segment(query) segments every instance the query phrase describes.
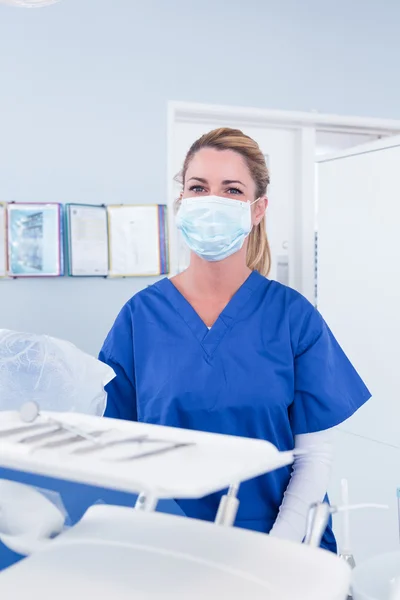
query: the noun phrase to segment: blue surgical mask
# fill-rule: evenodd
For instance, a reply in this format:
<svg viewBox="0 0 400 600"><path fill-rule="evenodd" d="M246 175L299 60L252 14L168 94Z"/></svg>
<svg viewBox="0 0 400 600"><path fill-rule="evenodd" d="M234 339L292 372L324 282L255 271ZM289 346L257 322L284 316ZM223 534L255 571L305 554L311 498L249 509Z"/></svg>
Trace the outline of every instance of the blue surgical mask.
<svg viewBox="0 0 400 600"><path fill-rule="evenodd" d="M228 257L241 249L252 228L251 207L254 202L245 202L234 199L215 196L203 196L183 199L177 215L177 225L190 249L199 256L208 261L220 261Z"/></svg>

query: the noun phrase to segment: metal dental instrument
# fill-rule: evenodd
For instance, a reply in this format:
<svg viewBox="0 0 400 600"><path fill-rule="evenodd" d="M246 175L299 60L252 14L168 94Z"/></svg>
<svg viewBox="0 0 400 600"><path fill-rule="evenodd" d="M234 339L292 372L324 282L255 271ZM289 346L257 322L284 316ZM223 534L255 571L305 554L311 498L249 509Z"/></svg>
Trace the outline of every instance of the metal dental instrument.
<svg viewBox="0 0 400 600"><path fill-rule="evenodd" d="M106 449L120 445L128 443L135 443L135 442L139 443L147 441L147 435L140 435L142 436L137 436L129 438L124 438L113 440L103 442L101 449ZM93 447L89 447L79 448L72 451L72 454L76 454L83 455L92 453L98 451L100 448L91 446Z"/></svg>
<svg viewBox="0 0 400 600"><path fill-rule="evenodd" d="M42 429L45 429L49 427L49 423L39 423L37 424L32 424L29 426L23 426L15 427L10 429L0 430L0 438L9 437L22 433L34 431Z"/></svg>
<svg viewBox="0 0 400 600"><path fill-rule="evenodd" d="M194 446L194 443L176 443L171 446L147 451L140 454L133 455L126 457L114 459L108 459L116 462L121 462L133 460L157 455L169 452L176 449L184 447Z"/></svg>
<svg viewBox="0 0 400 600"><path fill-rule="evenodd" d="M223 526L232 526L234 525L239 507L239 501L237 497L239 490L239 484L234 484L229 487L227 494L222 497L220 502L215 520L215 524Z"/></svg>
<svg viewBox="0 0 400 600"><path fill-rule="evenodd" d="M43 440L49 437L57 436L65 434L65 430L59 426L57 428L38 433L30 433L22 438L18 440L18 443L28 444L34 442Z"/></svg>
<svg viewBox="0 0 400 600"><path fill-rule="evenodd" d="M128 438L123 438L107 441L103 443L102 449L106 449L120 445L128 444L133 443L139 443L152 444L157 443L172 444L168 440L164 440L153 438L149 439L147 434L145 435L136 436ZM86 454L95 452L100 449L96 447L86 447L82 448L78 448L71 453L75 454Z"/></svg>
<svg viewBox="0 0 400 600"><path fill-rule="evenodd" d="M60 440L50 441L43 444L34 449L40 449L59 448L64 446L68 446L83 441L81 436L76 435L76 436L65 438ZM92 432L90 435L98 437L104 434L106 432L104 430ZM98 450L98 446L94 447L92 446L89 450Z"/></svg>
<svg viewBox="0 0 400 600"><path fill-rule="evenodd" d="M322 502L316 502L311 505L308 512L306 528L306 533L304 541L304 544L317 548L320 546L322 539L332 513L336 512L336 507L331 507L328 503Z"/></svg>
<svg viewBox="0 0 400 600"><path fill-rule="evenodd" d="M73 434L93 443L98 446L102 446L102 442L95 437L88 433L75 427L53 418L41 414L38 404L32 400L23 404L20 409L19 414L22 421L26 423L33 423L40 415L47 423L55 425Z"/></svg>

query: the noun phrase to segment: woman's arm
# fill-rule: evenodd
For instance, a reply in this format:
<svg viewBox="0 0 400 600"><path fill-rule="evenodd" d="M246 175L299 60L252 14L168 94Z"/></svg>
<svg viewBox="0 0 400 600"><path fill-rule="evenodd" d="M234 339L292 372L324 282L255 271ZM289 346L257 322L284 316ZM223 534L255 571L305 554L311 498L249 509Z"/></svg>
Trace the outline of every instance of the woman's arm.
<svg viewBox="0 0 400 600"><path fill-rule="evenodd" d="M135 370L134 364L132 310L129 301L122 309L117 318L105 341L102 349L99 355L99 360L109 365L114 370L116 377L106 386L107 398L107 405L105 413L106 417L116 418L128 420L137 420L136 393L135 378L134 374Z"/></svg>
<svg viewBox="0 0 400 600"><path fill-rule="evenodd" d="M136 395L136 391L132 379L126 373L123 367L114 360L106 356L103 350L99 355L99 359L110 366L114 370L116 377L106 386L107 398L107 402L104 416L107 417L135 421L137 420Z"/></svg>
<svg viewBox="0 0 400 600"><path fill-rule="evenodd" d="M305 537L307 516L310 505L315 502L321 502L325 497L329 483L333 458L333 444L334 430L330 429L321 432L304 434L295 436L295 449L300 450L301 454L297 455L294 461L291 479L289 483L276 521L270 533L272 536L301 543Z"/></svg>

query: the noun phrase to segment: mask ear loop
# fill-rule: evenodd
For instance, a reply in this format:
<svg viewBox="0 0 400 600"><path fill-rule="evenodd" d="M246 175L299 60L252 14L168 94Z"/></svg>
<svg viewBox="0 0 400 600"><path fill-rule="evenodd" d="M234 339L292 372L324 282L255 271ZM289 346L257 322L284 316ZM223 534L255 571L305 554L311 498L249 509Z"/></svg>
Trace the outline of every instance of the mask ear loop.
<svg viewBox="0 0 400 600"><path fill-rule="evenodd" d="M255 200L249 203L249 207L250 207L254 204L258 202L263 196L258 197L256 200ZM252 230L254 227L254 225L252 225Z"/></svg>

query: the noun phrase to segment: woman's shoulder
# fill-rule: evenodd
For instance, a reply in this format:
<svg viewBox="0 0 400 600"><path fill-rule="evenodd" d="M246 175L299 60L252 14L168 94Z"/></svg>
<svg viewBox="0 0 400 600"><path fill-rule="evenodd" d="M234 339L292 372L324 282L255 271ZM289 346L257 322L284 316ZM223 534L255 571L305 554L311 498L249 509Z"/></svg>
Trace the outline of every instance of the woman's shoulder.
<svg viewBox="0 0 400 600"><path fill-rule="evenodd" d="M143 305L148 305L155 301L159 300L162 289L165 284L165 279L162 279L136 292L121 308L117 316L116 322L121 321L125 322L125 323L134 321L140 310Z"/></svg>
<svg viewBox="0 0 400 600"><path fill-rule="evenodd" d="M135 293L122 307L119 311L113 323L104 343L103 350L113 351L116 344L120 344L121 340L129 341L132 337L133 331L136 322L141 322L142 318L140 312L140 306L151 304L151 298L159 295L158 287L162 280Z"/></svg>
<svg viewBox="0 0 400 600"><path fill-rule="evenodd" d="M273 280L269 280L268 295L269 306L274 306L277 316L288 325L293 345L298 348L315 340L320 335L322 330L325 325L324 321L316 306L297 290Z"/></svg>
<svg viewBox="0 0 400 600"><path fill-rule="evenodd" d="M162 293L168 282L168 278L163 278L141 289L134 294L126 303L123 308L132 312L133 312L143 303L159 298Z"/></svg>
<svg viewBox="0 0 400 600"><path fill-rule="evenodd" d="M316 307L303 295L298 291L277 281L267 279L268 285L268 294L269 300L282 307L285 311L293 313L297 316L313 314L317 312Z"/></svg>

